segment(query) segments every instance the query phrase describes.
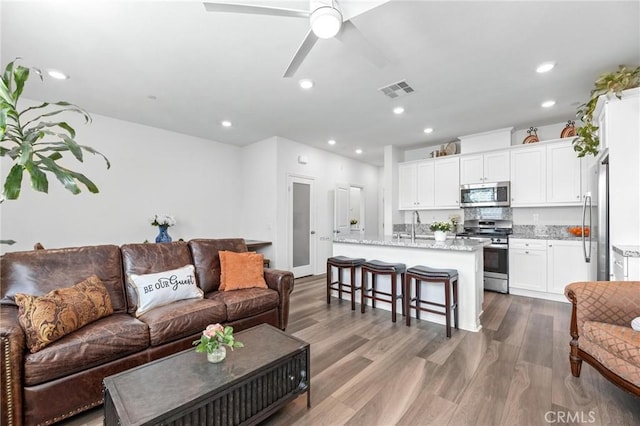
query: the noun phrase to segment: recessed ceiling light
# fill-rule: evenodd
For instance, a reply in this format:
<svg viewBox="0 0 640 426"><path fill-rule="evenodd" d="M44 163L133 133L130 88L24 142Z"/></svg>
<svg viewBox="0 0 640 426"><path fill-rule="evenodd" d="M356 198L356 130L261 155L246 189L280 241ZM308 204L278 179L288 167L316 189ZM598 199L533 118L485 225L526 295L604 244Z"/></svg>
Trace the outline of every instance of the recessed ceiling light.
<svg viewBox="0 0 640 426"><path fill-rule="evenodd" d="M536 72L539 73L545 73L551 71L555 66L555 62L546 62L541 64L536 68Z"/></svg>
<svg viewBox="0 0 640 426"><path fill-rule="evenodd" d="M303 79L299 81L299 86L303 89L310 89L314 86L314 82L312 80L308 79Z"/></svg>
<svg viewBox="0 0 640 426"><path fill-rule="evenodd" d="M428 134L433 132L433 128L425 128L424 131L424 133Z"/></svg>
<svg viewBox="0 0 640 426"><path fill-rule="evenodd" d="M225 120L221 122L221 125L224 127L231 127L232 125L231 121Z"/></svg>
<svg viewBox="0 0 640 426"><path fill-rule="evenodd" d="M70 77L60 71L51 69L52 70L48 70L48 75L53 78L56 79L60 80L64 80L69 78Z"/></svg>
<svg viewBox="0 0 640 426"><path fill-rule="evenodd" d="M549 108L555 105L556 102L553 100L549 100L542 103L541 106L545 108Z"/></svg>
<svg viewBox="0 0 640 426"><path fill-rule="evenodd" d="M362 154L363 152L363 150L361 149L356 149L355 152L357 154Z"/></svg>
<svg viewBox="0 0 640 426"><path fill-rule="evenodd" d="M404 113L405 109L403 107L399 106L393 109L394 114L398 115Z"/></svg>
<svg viewBox="0 0 640 426"><path fill-rule="evenodd" d="M335 145L336 143L336 141L332 139L330 140L328 140L328 144L331 145Z"/></svg>

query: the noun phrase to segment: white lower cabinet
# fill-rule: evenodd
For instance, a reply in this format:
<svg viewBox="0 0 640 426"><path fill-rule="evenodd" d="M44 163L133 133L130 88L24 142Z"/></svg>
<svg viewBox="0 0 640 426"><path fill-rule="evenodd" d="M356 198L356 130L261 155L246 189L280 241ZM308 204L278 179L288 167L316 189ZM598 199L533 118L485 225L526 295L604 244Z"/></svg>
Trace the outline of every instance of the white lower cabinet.
<svg viewBox="0 0 640 426"><path fill-rule="evenodd" d="M537 292L525 294L530 296L560 300L564 300L557 297L563 295L565 286L573 282L592 280L595 275L595 258L591 257L591 263L585 263L582 241L568 240L509 239L509 286L513 293L518 294L518 290L523 290ZM591 248L595 253L595 244Z"/></svg>
<svg viewBox="0 0 640 426"><path fill-rule="evenodd" d="M546 286L547 274L547 259L546 240L514 239L509 239L509 285L510 289L522 289L545 292L547 288Z"/></svg>
<svg viewBox="0 0 640 426"><path fill-rule="evenodd" d="M569 284L573 282L584 281L589 281L593 278L596 262L595 258L591 256L589 264L585 260L585 256L582 241L548 240L547 261L547 291L551 293L560 294L564 294L564 288ZM595 253L595 244L592 244L592 249Z"/></svg>

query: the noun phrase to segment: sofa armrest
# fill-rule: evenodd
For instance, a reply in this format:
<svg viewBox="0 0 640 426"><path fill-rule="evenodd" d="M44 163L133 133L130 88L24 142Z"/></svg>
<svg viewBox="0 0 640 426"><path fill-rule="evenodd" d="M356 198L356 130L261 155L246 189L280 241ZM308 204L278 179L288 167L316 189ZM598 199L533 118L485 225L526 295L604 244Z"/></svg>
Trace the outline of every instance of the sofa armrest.
<svg viewBox="0 0 640 426"><path fill-rule="evenodd" d="M289 311L289 305L290 295L294 287L294 277L293 272L266 268L264 270L264 277L268 287L271 289L276 290L279 294L279 328L285 330L288 323Z"/></svg>
<svg viewBox="0 0 640 426"><path fill-rule="evenodd" d="M25 348L25 337L24 332L19 323L18 318L18 307L9 305L2 305L0 309L0 339L1 363L0 368L2 392L1 390L1 413L0 424L7 425L21 425L23 421L22 416L22 405L23 401L22 386L23 364Z"/></svg>

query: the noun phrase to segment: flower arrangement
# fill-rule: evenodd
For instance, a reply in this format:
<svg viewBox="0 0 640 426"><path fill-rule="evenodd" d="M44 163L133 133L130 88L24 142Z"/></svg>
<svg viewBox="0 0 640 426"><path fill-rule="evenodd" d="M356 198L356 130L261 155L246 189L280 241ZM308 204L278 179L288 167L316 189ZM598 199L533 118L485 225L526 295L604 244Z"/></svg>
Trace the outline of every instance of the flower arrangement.
<svg viewBox="0 0 640 426"><path fill-rule="evenodd" d="M157 214L150 218L150 222L152 226L169 226L167 227L173 226L177 223L174 217L169 215L163 214Z"/></svg>
<svg viewBox="0 0 640 426"><path fill-rule="evenodd" d="M440 222L434 222L430 224L430 230L436 232L434 231L438 231L447 232L452 231L453 227L452 223L448 221L444 221Z"/></svg>
<svg viewBox="0 0 640 426"><path fill-rule="evenodd" d="M206 327L199 339L193 342L193 345L197 345L195 351L200 352L212 353L223 345L227 346L231 349L245 347L241 342L235 340L233 334L233 328L229 326L223 326L219 324L211 324Z"/></svg>

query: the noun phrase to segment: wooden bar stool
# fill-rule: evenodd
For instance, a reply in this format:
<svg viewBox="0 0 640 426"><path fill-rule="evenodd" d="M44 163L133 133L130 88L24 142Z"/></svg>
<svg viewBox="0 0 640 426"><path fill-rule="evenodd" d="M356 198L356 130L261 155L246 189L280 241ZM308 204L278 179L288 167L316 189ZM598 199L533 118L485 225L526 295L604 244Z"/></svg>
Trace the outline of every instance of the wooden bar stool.
<svg viewBox="0 0 640 426"><path fill-rule="evenodd" d="M396 322L396 307L398 298L402 300L402 314L405 315L405 304L403 296L404 292L402 291L406 268L406 265L402 263L389 263L376 260L366 261L362 266L361 271L362 275L361 282L362 289L361 294L361 312L364 313L366 304L365 299L371 299L373 309L375 305L376 300L391 303L392 322ZM376 288L376 279L378 275L391 275L391 293L381 291ZM368 272L372 274L372 285L369 289L367 285ZM400 294L398 294L397 287L397 278L400 274ZM387 296L387 298L382 298L377 295ZM371 291L371 295L367 294Z"/></svg>
<svg viewBox="0 0 640 426"><path fill-rule="evenodd" d="M327 304L331 304L331 290L335 288L338 292L338 298L342 301L342 293L344 292L351 295L351 309L355 311L355 292L361 288L356 286L355 282L356 274L356 269L364 263L366 259L362 258L351 258L344 256L335 256L327 259ZM343 269L350 269L350 283L343 282ZM332 278L333 267L337 268L338 272L338 280L333 282Z"/></svg>
<svg viewBox="0 0 640 426"><path fill-rule="evenodd" d="M406 271L404 288L406 308L406 325L410 327L410 314L412 308L416 310L416 318L420 320L420 312L423 311L443 315L446 317L446 336L451 338L451 325L450 321L452 308L454 313L454 326L458 330L458 271L454 269L437 269L419 265L410 268ZM420 290L421 281L439 283L443 283L445 292L445 303L441 304L423 300L421 299ZM444 308L444 312L430 309L420 306L423 304ZM415 279L415 298L411 298L411 280ZM453 292L453 304L451 300L451 289ZM411 303L415 301L415 305Z"/></svg>

